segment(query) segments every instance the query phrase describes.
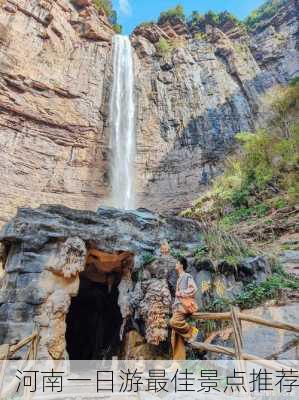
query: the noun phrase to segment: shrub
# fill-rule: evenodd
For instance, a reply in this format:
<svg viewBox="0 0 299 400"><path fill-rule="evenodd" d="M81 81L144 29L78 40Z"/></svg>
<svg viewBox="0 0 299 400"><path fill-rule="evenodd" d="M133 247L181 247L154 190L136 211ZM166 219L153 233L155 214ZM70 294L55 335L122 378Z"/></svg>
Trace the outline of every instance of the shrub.
<svg viewBox="0 0 299 400"><path fill-rule="evenodd" d="M164 38L160 38L159 42L156 43L156 49L159 55L163 57L171 53L173 49L172 43Z"/></svg>
<svg viewBox="0 0 299 400"><path fill-rule="evenodd" d="M117 34L121 34L122 30L122 26L120 24L116 23L117 24L113 24L113 29Z"/></svg>
<svg viewBox="0 0 299 400"><path fill-rule="evenodd" d="M169 19L174 18L179 18L183 20L185 20L185 17L184 10L183 6L179 4L179 5L166 11L161 13L159 17L158 22L159 24L163 24L165 22Z"/></svg>
<svg viewBox="0 0 299 400"><path fill-rule="evenodd" d="M151 253L144 253L142 256L142 266L144 266L149 264L153 262L154 260L155 262L156 257Z"/></svg>
<svg viewBox="0 0 299 400"><path fill-rule="evenodd" d="M254 256L256 252L241 240L235 236L226 232L218 225L206 222L207 221L201 221L202 223L201 227L203 231L204 242L206 247L199 249L195 255L195 257L199 260L203 257L208 256L213 261L217 264L220 260L224 260L235 266L237 265L239 260L245 257Z"/></svg>
<svg viewBox="0 0 299 400"><path fill-rule="evenodd" d="M282 271L278 270L274 274L265 281L260 284L248 284L241 293L233 300L218 298L208 304L203 311L206 312L220 312L229 311L231 305L238 306L242 309L254 308L262 304L267 300L277 297L280 290L287 289L292 289L299 290L299 278L290 277Z"/></svg>
<svg viewBox="0 0 299 400"><path fill-rule="evenodd" d="M201 32L197 32L194 36L195 39L201 41L206 41L207 39L207 35L205 33Z"/></svg>
<svg viewBox="0 0 299 400"><path fill-rule="evenodd" d="M122 32L121 31L121 29L119 32L120 27L121 26L117 24L117 14L115 10L113 9L113 5L111 0L93 0L93 3L96 9L98 10L102 9L105 13L108 18L108 19L113 26L114 27L115 25L115 31L118 33Z"/></svg>
<svg viewBox="0 0 299 400"><path fill-rule="evenodd" d="M197 25L202 23L205 22L205 15L201 14L197 11L193 11L190 17L189 21L191 25Z"/></svg>
<svg viewBox="0 0 299 400"><path fill-rule="evenodd" d="M289 85L290 83L290 86L295 86L299 85L299 76L298 76L294 78L290 81Z"/></svg>
<svg viewBox="0 0 299 400"><path fill-rule="evenodd" d="M113 9L112 2L109 0L93 0L93 3L96 9L99 10L101 9L104 10L104 11L107 16L111 16L113 13Z"/></svg>

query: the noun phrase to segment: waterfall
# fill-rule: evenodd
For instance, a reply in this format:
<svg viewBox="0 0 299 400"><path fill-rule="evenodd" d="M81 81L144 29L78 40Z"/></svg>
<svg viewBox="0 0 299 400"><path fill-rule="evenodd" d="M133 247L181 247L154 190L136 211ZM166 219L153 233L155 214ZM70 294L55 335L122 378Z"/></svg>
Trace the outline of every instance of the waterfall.
<svg viewBox="0 0 299 400"><path fill-rule="evenodd" d="M111 183L112 187L111 202L113 207L124 209L133 209L135 205L134 172L134 166L136 149L135 126L134 84L133 54L130 41L127 36L115 35L113 39L113 76L112 93L110 107L111 140L110 145L112 154L111 167Z"/></svg>

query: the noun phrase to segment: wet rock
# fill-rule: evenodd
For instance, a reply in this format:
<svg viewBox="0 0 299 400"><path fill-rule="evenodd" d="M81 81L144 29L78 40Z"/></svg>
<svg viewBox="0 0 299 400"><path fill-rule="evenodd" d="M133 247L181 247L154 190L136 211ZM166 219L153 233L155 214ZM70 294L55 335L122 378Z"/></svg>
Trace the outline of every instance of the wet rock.
<svg viewBox="0 0 299 400"><path fill-rule="evenodd" d="M215 272L215 268L211 260L207 258L205 259L199 260L195 260L194 264L195 268L199 271L203 270L213 272Z"/></svg>
<svg viewBox="0 0 299 400"><path fill-rule="evenodd" d="M221 261L219 265L218 266L219 272L224 275L228 276L229 275L235 275L237 270L237 267L231 264L226 261Z"/></svg>
<svg viewBox="0 0 299 400"><path fill-rule="evenodd" d="M260 283L267 279L271 273L271 268L269 262L267 258L262 256L258 256L256 257L249 257L241 261L238 269L240 278L249 281L252 279L259 283Z"/></svg>

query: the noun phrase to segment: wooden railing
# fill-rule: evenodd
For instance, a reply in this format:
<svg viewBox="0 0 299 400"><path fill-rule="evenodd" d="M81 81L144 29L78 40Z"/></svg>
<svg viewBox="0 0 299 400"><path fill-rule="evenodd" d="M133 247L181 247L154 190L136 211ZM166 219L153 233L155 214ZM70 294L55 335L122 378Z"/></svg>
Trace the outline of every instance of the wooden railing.
<svg viewBox="0 0 299 400"><path fill-rule="evenodd" d="M5 344L0 346L0 361L1 365L0 372L0 398L5 398L13 394L16 390L19 383L18 379L16 377L9 386L3 394L2 390L5 370L7 361L13 357L19 350L28 345L30 345L25 357L22 362L21 371L25 368L29 369L33 367L33 363L31 366L27 366L28 360L37 360L37 353L39 337L39 327L36 327L33 333L16 344L10 345Z"/></svg>
<svg viewBox="0 0 299 400"><path fill-rule="evenodd" d="M197 313L192 316L194 319L202 321L213 320L231 321L234 335L235 349L231 348L199 342L192 343L192 347L197 350L215 352L215 353L227 355L239 361L253 361L267 368L278 370L286 367L281 364L274 361L263 360L259 357L244 352L243 349L242 321L245 321L277 329L287 330L292 332L299 333L299 325L287 323L280 321L267 320L243 313L236 307L231 307L231 311L222 313Z"/></svg>

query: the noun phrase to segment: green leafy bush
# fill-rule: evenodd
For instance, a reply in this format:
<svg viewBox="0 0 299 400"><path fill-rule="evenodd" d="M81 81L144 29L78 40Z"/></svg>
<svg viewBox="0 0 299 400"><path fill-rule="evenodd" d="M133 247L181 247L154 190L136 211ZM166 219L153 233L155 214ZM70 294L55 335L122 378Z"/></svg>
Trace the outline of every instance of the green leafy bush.
<svg viewBox="0 0 299 400"><path fill-rule="evenodd" d="M204 15L201 14L196 11L193 11L189 19L189 23L193 26L205 24L211 24L209 25L219 26L224 24L228 22L231 22L235 24L241 24L241 22L232 14L227 11L217 13L213 11L209 11Z"/></svg>
<svg viewBox="0 0 299 400"><path fill-rule="evenodd" d="M156 44L156 49L159 55L163 57L170 54L172 52L173 48L173 47L172 43L164 38L160 38L160 39Z"/></svg>
<svg viewBox="0 0 299 400"><path fill-rule="evenodd" d="M161 13L159 17L158 22L159 24L163 24L165 22L169 19L174 18L179 18L183 20L185 20L185 16L184 9L182 5L178 4L177 6L166 11Z"/></svg>
<svg viewBox="0 0 299 400"><path fill-rule="evenodd" d="M205 15L202 14L197 11L193 11L189 19L189 23L194 26L205 22Z"/></svg>
<svg viewBox="0 0 299 400"><path fill-rule="evenodd" d="M202 221L201 230L202 228L205 247L198 249L195 256L197 260L207 257L213 262L215 269L221 260L226 261L230 264L236 266L243 257L254 256L256 252L236 236L226 232L218 225Z"/></svg>
<svg viewBox="0 0 299 400"><path fill-rule="evenodd" d="M194 36L194 37L196 40L205 41L207 40L207 35L205 33L201 32L197 32Z"/></svg>
<svg viewBox="0 0 299 400"><path fill-rule="evenodd" d="M115 33L120 34L121 34L122 30L122 25L121 25L117 23L115 24L113 24L113 28L115 32Z"/></svg>
<svg viewBox="0 0 299 400"><path fill-rule="evenodd" d="M148 265L149 264L156 260L156 257L151 253L144 253L142 256L142 266Z"/></svg>

